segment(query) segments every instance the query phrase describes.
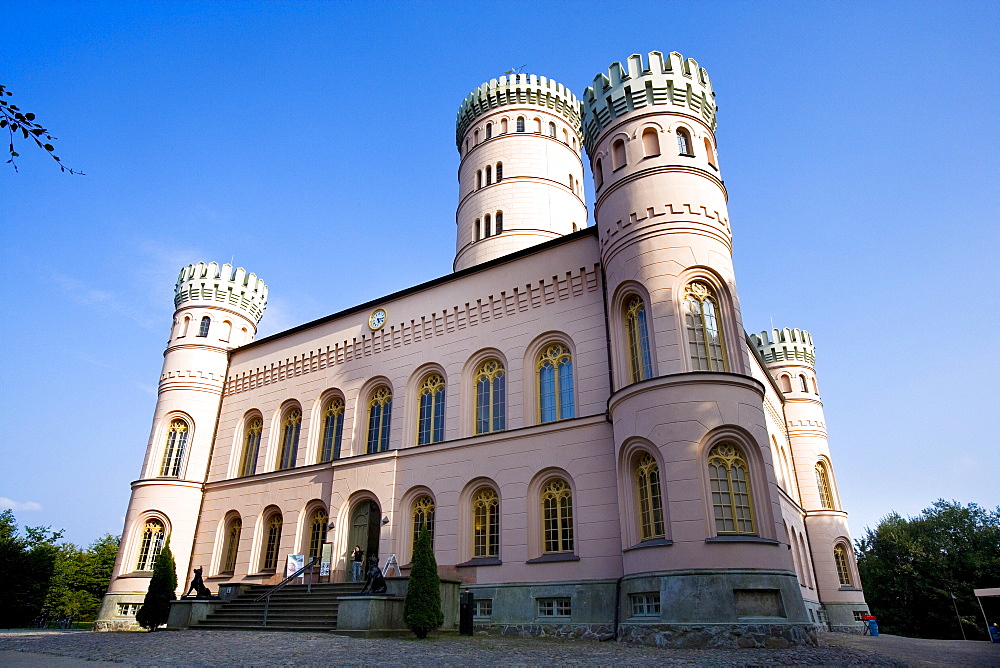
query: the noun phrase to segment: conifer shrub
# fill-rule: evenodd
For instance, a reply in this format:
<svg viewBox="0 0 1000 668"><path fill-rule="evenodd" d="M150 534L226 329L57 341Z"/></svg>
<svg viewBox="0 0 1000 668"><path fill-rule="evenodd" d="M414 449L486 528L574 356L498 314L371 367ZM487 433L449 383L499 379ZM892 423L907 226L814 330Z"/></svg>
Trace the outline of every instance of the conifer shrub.
<svg viewBox="0 0 1000 668"><path fill-rule="evenodd" d="M171 601L175 600L175 591L177 587L177 580L175 563L170 549L168 536L162 549L156 560L149 586L142 605L136 614L136 623L150 631L154 631L168 620Z"/></svg>
<svg viewBox="0 0 1000 668"><path fill-rule="evenodd" d="M414 549L412 564L404 606L404 624L420 639L424 639L429 632L441 626L444 620L442 609L440 590L440 582L430 536L426 528L422 528Z"/></svg>

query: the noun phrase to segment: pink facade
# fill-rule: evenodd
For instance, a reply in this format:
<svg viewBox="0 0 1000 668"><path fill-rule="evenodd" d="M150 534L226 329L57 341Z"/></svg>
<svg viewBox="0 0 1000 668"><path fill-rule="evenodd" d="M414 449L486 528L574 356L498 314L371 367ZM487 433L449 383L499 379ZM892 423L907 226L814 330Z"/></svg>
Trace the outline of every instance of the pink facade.
<svg viewBox="0 0 1000 668"><path fill-rule="evenodd" d="M332 579L350 578L348 554L356 543L384 561L393 554L406 573L416 526L432 517L434 550L442 573L459 578L476 594L479 625L613 629L623 638L652 643L681 634L773 632L791 642L807 642L814 622L848 629L865 607L845 518L838 501L808 333L786 329L750 339L744 334L732 262L732 236L716 150L714 95L706 72L691 60L655 52L599 75L580 101L564 87L542 77L515 75L481 85L465 100L458 115L459 179L455 273L250 344L267 290L252 299L233 297L230 288L247 282L210 264L202 274L221 277L188 300L196 267L178 280L178 308L142 477L134 485L121 552L101 616L105 628L128 625L127 607L145 592L157 521L170 536L181 573L204 567L209 585L280 580L285 554L314 554L323 542L332 544ZM231 328L198 341L180 333L187 311ZM581 179L584 146L596 178L595 224L588 226ZM161 465L174 452L179 418L189 434L178 467Z"/></svg>

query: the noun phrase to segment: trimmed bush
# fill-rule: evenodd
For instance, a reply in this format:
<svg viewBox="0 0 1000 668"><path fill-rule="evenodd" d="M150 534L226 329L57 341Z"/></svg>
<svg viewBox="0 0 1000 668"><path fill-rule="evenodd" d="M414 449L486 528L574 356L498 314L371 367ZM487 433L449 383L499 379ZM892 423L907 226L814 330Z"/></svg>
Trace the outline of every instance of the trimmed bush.
<svg viewBox="0 0 1000 668"><path fill-rule="evenodd" d="M137 623L150 631L154 631L168 620L170 604L176 597L177 580L175 563L170 548L168 535L162 550L156 560L147 592L142 607L137 611L136 618Z"/></svg>
<svg viewBox="0 0 1000 668"><path fill-rule="evenodd" d="M404 606L404 623L420 639L424 639L429 632L440 627L444 620L441 603L440 582L430 536L424 527L422 528L414 549L412 564Z"/></svg>

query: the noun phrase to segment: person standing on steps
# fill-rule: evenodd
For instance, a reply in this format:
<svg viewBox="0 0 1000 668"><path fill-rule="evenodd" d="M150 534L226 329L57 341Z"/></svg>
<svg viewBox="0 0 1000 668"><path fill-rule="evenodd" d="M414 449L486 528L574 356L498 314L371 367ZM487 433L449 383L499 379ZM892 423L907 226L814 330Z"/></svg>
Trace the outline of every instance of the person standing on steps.
<svg viewBox="0 0 1000 668"><path fill-rule="evenodd" d="M364 558L364 552L361 550L360 545L356 545L352 554L352 581L357 582L361 580L362 570L362 566Z"/></svg>

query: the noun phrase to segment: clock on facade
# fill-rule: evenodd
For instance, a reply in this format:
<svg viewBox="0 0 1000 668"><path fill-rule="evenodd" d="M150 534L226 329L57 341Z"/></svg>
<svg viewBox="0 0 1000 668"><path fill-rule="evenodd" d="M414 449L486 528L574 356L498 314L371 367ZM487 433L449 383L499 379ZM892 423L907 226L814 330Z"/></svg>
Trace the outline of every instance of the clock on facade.
<svg viewBox="0 0 1000 668"><path fill-rule="evenodd" d="M369 318L369 328L374 331L381 329L385 324L387 316L385 309L379 308L372 312Z"/></svg>

